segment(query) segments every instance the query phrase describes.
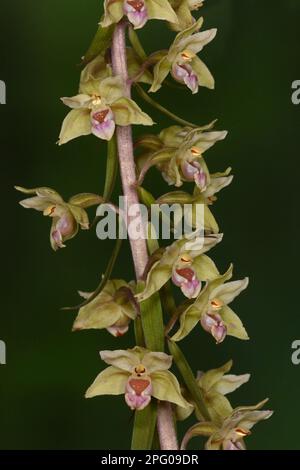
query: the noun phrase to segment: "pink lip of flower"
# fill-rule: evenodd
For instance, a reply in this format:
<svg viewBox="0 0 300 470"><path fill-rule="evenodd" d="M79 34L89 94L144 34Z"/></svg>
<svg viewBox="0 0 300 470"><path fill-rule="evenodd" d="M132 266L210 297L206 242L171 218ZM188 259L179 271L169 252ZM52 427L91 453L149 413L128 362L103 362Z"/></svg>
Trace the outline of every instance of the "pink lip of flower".
<svg viewBox="0 0 300 470"><path fill-rule="evenodd" d="M106 140L110 140L114 134L115 128L114 116L110 108L106 108L106 109L94 111L91 115L92 129L92 133L96 136L102 139Z"/></svg>
<svg viewBox="0 0 300 470"><path fill-rule="evenodd" d="M147 22L148 18L147 10L145 4L146 3L142 0L125 0L124 5L124 12L127 16L130 22L135 26L140 28L141 27Z"/></svg>
<svg viewBox="0 0 300 470"><path fill-rule="evenodd" d="M187 85L187 86L194 94L198 91L199 84L198 79L192 68L189 64L182 64L176 63L172 70L173 77L178 81Z"/></svg>
<svg viewBox="0 0 300 470"><path fill-rule="evenodd" d="M74 230L74 221L71 215L66 215L61 217L60 217L56 224L55 230L52 233L52 237L58 247L62 248L66 246L63 243L63 238L68 236L72 234Z"/></svg>
<svg viewBox="0 0 300 470"><path fill-rule="evenodd" d="M65 246L62 241L62 237L60 232L57 230L56 230L52 232L52 237L56 245L60 248L64 248Z"/></svg>
<svg viewBox="0 0 300 470"><path fill-rule="evenodd" d="M214 338L218 344L224 341L225 338L227 334L227 329L225 325L222 320L221 316L217 313L206 313L201 319L201 324L204 330L210 333Z"/></svg>
<svg viewBox="0 0 300 470"><path fill-rule="evenodd" d="M128 380L126 387L125 400L128 406L132 409L142 410L150 403L151 399L152 387L150 378L140 378L133 375Z"/></svg>
<svg viewBox="0 0 300 470"><path fill-rule="evenodd" d="M189 268L183 268L181 269L177 269L173 271L172 278L173 283L177 286L180 287L184 295L188 298L193 298L198 296L201 290L201 282L197 278L195 273L193 269Z"/></svg>
<svg viewBox="0 0 300 470"><path fill-rule="evenodd" d="M194 181L197 185L202 191L206 189L207 182L207 178L205 173L198 162L194 161L195 162L184 162L182 166L182 171L185 178L189 181Z"/></svg>

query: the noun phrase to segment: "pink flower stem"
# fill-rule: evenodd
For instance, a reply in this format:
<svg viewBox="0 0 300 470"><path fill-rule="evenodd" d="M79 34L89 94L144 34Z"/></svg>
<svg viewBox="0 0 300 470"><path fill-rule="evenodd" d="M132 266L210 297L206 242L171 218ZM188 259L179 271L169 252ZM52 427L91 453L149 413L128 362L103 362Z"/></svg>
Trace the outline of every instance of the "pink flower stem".
<svg viewBox="0 0 300 470"><path fill-rule="evenodd" d="M172 406L169 402L160 402L158 406L158 415L157 426L160 443L161 450L178 450L178 444L177 437L174 424L174 419L173 415Z"/></svg>
<svg viewBox="0 0 300 470"><path fill-rule="evenodd" d="M127 212L130 206L139 204L138 194L135 187L136 177L133 148L132 133L131 126L117 126L116 130L118 147L119 158L121 177L123 189L123 193L126 198ZM126 23L120 23L116 26L113 38L112 53L112 62L114 75L121 76L124 82L125 96L130 97L131 93L131 89L128 80L125 34L126 27ZM146 241L141 238L136 240L129 237L134 264L137 279L141 279L147 263L148 257ZM130 225L130 217L127 217L127 224ZM137 221L138 214L133 218ZM141 222L141 227L143 226Z"/></svg>
<svg viewBox="0 0 300 470"><path fill-rule="evenodd" d="M131 126L117 126L116 130L118 147L120 170L124 197L125 195L127 206L127 212L131 205L139 204L139 200L135 184L136 180L136 176L133 147L132 132ZM113 72L115 76L119 76L123 79L125 95L130 98L131 94L131 86L128 79L127 61L126 52L126 36L125 38L126 25L123 21L116 25L113 37L112 50L112 60ZM166 450L177 450L178 447L171 406L165 402L161 402L158 407L158 430L160 441L161 449ZM141 279L147 264L148 258L148 254L146 240L141 238L137 239L132 239L129 232L129 237L135 270L137 279ZM135 214L134 219L141 217L141 214ZM130 224L130 217L127 215L127 224ZM139 224L142 228L142 217Z"/></svg>

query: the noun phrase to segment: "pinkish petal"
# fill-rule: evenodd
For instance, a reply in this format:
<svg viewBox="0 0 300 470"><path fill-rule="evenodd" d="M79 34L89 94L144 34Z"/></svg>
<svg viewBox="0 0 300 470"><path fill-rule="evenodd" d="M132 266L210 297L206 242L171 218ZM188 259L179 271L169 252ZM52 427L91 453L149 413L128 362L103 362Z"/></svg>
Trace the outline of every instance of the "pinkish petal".
<svg viewBox="0 0 300 470"><path fill-rule="evenodd" d="M129 21L132 23L135 28L142 28L148 20L148 16L146 6L144 0L125 0L124 5L124 12L127 16Z"/></svg>
<svg viewBox="0 0 300 470"><path fill-rule="evenodd" d="M198 296L201 290L201 282L197 278L194 270L189 267L180 269L173 270L172 276L172 280L175 285L181 288L182 291L185 296L190 299Z"/></svg>
<svg viewBox="0 0 300 470"><path fill-rule="evenodd" d="M205 191L207 184L207 177L205 172L202 168L199 162L196 161L190 162L185 161L181 166L181 169L184 176L188 181L195 181L195 182L201 191Z"/></svg>
<svg viewBox="0 0 300 470"><path fill-rule="evenodd" d="M115 129L115 123L113 114L110 108L106 108L104 109L96 110L91 113L92 133L97 137L101 139L109 141L112 137L114 133Z"/></svg>
<svg viewBox="0 0 300 470"><path fill-rule="evenodd" d="M58 217L53 213L53 225L51 231L51 237L53 241L54 249L59 248L63 248L66 246L62 243L66 240L70 238L76 233L77 229L77 225L75 220L73 216L70 212L66 211L67 212L62 212L62 216Z"/></svg>
<svg viewBox="0 0 300 470"><path fill-rule="evenodd" d="M61 233L57 230L54 230L51 235L57 248L63 248L66 246L63 243L62 237Z"/></svg>
<svg viewBox="0 0 300 470"><path fill-rule="evenodd" d="M207 186L207 178L206 174L201 167L199 171L196 175L195 173L194 179L196 184L199 188L201 191L205 191Z"/></svg>
<svg viewBox="0 0 300 470"><path fill-rule="evenodd" d="M227 329L225 325L222 320L221 316L219 314L207 313L202 316L201 320L201 324L204 330L208 332L213 336L217 343L221 343L225 338L227 334Z"/></svg>
<svg viewBox="0 0 300 470"><path fill-rule="evenodd" d="M185 178L189 181L193 181L198 174L200 170L200 164L197 162L189 162L185 161L181 166L182 172Z"/></svg>
<svg viewBox="0 0 300 470"><path fill-rule="evenodd" d="M181 64L177 63L173 66L172 70L172 74L175 80L176 80L181 83L186 84L193 94L198 92L199 83L198 80L197 76L194 72L192 68L189 64Z"/></svg>
<svg viewBox="0 0 300 470"><path fill-rule="evenodd" d="M56 230L60 232L60 233L63 238L66 237L71 236L74 231L76 223L72 215L68 213L66 213L66 214L59 218L59 219L56 225Z"/></svg>
<svg viewBox="0 0 300 470"><path fill-rule="evenodd" d="M151 400L152 387L150 378L139 378L132 375L128 380L126 386L125 400L128 406L132 409L136 409L141 410L145 408L149 404Z"/></svg>
<svg viewBox="0 0 300 470"><path fill-rule="evenodd" d="M189 282L185 282L181 287L182 293L189 299L196 298L199 294L201 290L202 285L200 281L199 280L195 278L194 280Z"/></svg>

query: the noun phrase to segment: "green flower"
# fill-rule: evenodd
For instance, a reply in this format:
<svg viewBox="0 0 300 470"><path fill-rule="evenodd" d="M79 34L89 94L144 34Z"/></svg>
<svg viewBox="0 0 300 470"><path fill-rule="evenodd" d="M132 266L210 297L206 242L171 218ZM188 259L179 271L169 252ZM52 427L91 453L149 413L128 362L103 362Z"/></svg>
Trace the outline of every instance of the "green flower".
<svg viewBox="0 0 300 470"><path fill-rule="evenodd" d="M250 374L238 375L226 374L232 369L232 361L230 361L219 368L210 370L207 372L198 372L196 380L203 397L206 406L212 421L216 424L219 425L232 413L233 409L226 395L234 391L242 385L249 381L250 377ZM194 405L196 417L199 421L203 421L203 417L199 413L197 408L191 400L185 393L184 396ZM178 409L177 412L179 419L184 419L188 417L186 410Z"/></svg>
<svg viewBox="0 0 300 470"><path fill-rule="evenodd" d="M219 191L230 184L233 178L230 174L231 168L229 168L223 173L211 174L209 178L210 181L205 191L201 193L199 189L192 195L183 191L175 191L167 193L158 198L159 199L155 202L161 206L165 204L170 205L177 204L181 206L181 214L184 215L184 219L185 223L193 228L197 228L198 218L198 214L203 214L199 210L203 208L204 226L204 230L208 233L219 233L219 227L212 213L209 208L218 198L214 195Z"/></svg>
<svg viewBox="0 0 300 470"><path fill-rule="evenodd" d="M228 305L248 286L248 277L242 280L224 283L232 277L232 265L228 271L224 274L207 283L198 296L194 303L185 310L180 317L180 325L179 329L172 338L175 341L179 341L186 337L199 322L200 322L204 330L208 332L213 336L217 343L221 343L225 338L228 335L244 340L249 339L241 321L238 317Z"/></svg>
<svg viewBox="0 0 300 470"><path fill-rule="evenodd" d="M156 292L171 278L173 283L180 288L184 295L188 298L195 298L201 290L201 281L204 281L215 278L220 274L212 260L204 254L222 240L222 234L212 234L207 236L203 237L193 235L194 239L184 237L176 241L164 250L160 250L160 255L158 260L154 262L147 275L145 286L144 290L136 296L139 302L147 299Z"/></svg>
<svg viewBox="0 0 300 470"><path fill-rule="evenodd" d="M101 23L104 28L114 23L118 23L122 18L125 15L136 30L137 29L142 28L148 20L154 19L165 20L176 24L178 21L177 17L168 0L104 0L104 9L105 11L104 18Z"/></svg>
<svg viewBox="0 0 300 470"><path fill-rule="evenodd" d="M178 20L178 24L176 23L171 23L171 28L175 31L181 31L193 25L196 19L193 17L191 12L197 10L203 6L204 0L171 0L170 2L174 10L177 15Z"/></svg>
<svg viewBox="0 0 300 470"><path fill-rule="evenodd" d="M108 77L101 81L95 80L93 81L81 82L79 94L70 98L62 98L63 103L73 109L66 117L63 123L59 138L59 146L79 136L92 134L101 139L110 140L114 133L116 125L125 126L132 124L153 125L152 119L140 109L138 105L132 100L123 96L124 94L122 79L119 77Z"/></svg>
<svg viewBox="0 0 300 470"><path fill-rule="evenodd" d="M130 350L103 351L100 353L101 359L111 366L100 373L86 392L86 398L102 395L120 395L125 394L125 399L128 406L132 409L143 410L150 402L152 396L162 401L167 401L184 408L190 408L189 404L183 397L181 393L179 384L175 376L168 370L171 366L172 362L172 357L162 352L152 352L140 347L136 347Z"/></svg>
<svg viewBox="0 0 300 470"><path fill-rule="evenodd" d="M198 32L204 22L202 17L191 26L183 31L178 33L173 43L165 54L154 67L154 78L152 86L150 89L151 92L156 92L161 86L168 74L171 73L174 79L180 83L185 84L193 93L197 93L199 86L206 87L210 89L214 89L214 80L209 70L196 54L202 51L205 45L212 41L216 35L217 29L212 29L202 32Z"/></svg>
<svg viewBox="0 0 300 470"><path fill-rule="evenodd" d="M103 198L95 194L87 193L79 194L70 198L66 203L59 194L51 188L43 187L31 189L27 189L16 185L15 189L26 194L33 194L37 195L23 200L19 203L25 208L31 208L43 212L43 216L48 216L52 218L52 223L50 235L51 246L55 251L59 248L65 247L64 242L72 238L77 234L79 227L85 230L89 229L89 221L87 213L84 209L94 205L98 205L103 202Z"/></svg>
<svg viewBox="0 0 300 470"><path fill-rule="evenodd" d="M182 186L183 182L194 182L203 194L213 184L216 189L213 193L217 192L217 186L221 185L220 189L230 183L231 180L217 180L212 181L206 164L203 155L207 150L214 146L216 142L223 140L227 135L227 131L206 131L211 128L211 124L207 126L194 129L178 126L172 126L163 130L158 136L147 135L139 140L138 144L146 149L147 153L139 157L140 175L139 182L141 182L147 172L152 166L156 166L161 172L163 177L168 184L178 187ZM225 177L225 174L217 174L215 178ZM209 198L208 193L212 191L212 186L207 194Z"/></svg>
<svg viewBox="0 0 300 470"><path fill-rule="evenodd" d="M192 195L183 191L174 191L164 194L155 201L160 207L163 214L163 205L172 206L175 214L174 219L184 223L187 226L197 229L199 226L199 222L204 225L204 229L207 234L211 233L215 234L219 233L219 227L207 204L211 204L210 199L204 198L202 194L198 195Z"/></svg>
<svg viewBox="0 0 300 470"><path fill-rule="evenodd" d="M123 336L128 330L130 321L136 318L137 312L132 291L133 285L128 284L122 280L109 280L102 291L92 300L86 305L80 308L78 315L73 326L73 331L88 329L107 329L109 333L116 337ZM93 294L80 292L81 297L88 299Z"/></svg>
<svg viewBox="0 0 300 470"><path fill-rule="evenodd" d="M202 422L198 423L188 430L184 438L181 446L181 450L185 449L191 438L198 436L205 436L209 438L205 446L205 450L245 450L244 438L250 435L252 427L257 423L272 417L273 411L261 409L268 400L265 400L254 406L237 407L219 426L211 422Z"/></svg>

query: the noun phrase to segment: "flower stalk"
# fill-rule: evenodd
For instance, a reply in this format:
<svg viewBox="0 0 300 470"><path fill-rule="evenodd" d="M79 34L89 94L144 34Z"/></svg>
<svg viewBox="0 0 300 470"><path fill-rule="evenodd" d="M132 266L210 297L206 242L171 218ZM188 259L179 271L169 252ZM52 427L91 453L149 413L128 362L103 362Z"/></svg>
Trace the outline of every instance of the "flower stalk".
<svg viewBox="0 0 300 470"><path fill-rule="evenodd" d="M135 169L132 131L131 126L117 126L116 132L117 138L120 170L123 190L123 193L126 198L128 206L139 203L139 199L136 187L136 173ZM116 25L112 41L112 62L113 72L116 76L120 76L123 80L125 93L129 99L131 95L131 87L128 79L128 75L126 53L126 23L123 21ZM158 431L161 447L163 450L178 450L178 444L174 424L172 409L167 403L163 402L158 406ZM137 279L142 279L148 260L147 246L145 240L141 238L135 240L129 237L134 265ZM136 221L139 217L141 226L142 226L141 214L136 214L135 219ZM127 224L130 224L130 217L128 216ZM145 337L147 332L144 332Z"/></svg>
<svg viewBox="0 0 300 470"><path fill-rule="evenodd" d="M134 160L132 131L131 126L117 126L116 130L118 147L120 169L123 191L128 207L139 203L138 195L135 186L136 177ZM126 59L126 42L125 38L126 22L121 22L116 27L113 35L112 48L112 63L114 75L121 77L124 85L124 91L127 97L130 97L131 91L128 82L128 75ZM143 275L147 262L148 258L146 242L142 238L134 240L130 237L130 242L136 275L137 279L141 279ZM128 215L127 225L131 222ZM134 217L138 220L140 213Z"/></svg>

